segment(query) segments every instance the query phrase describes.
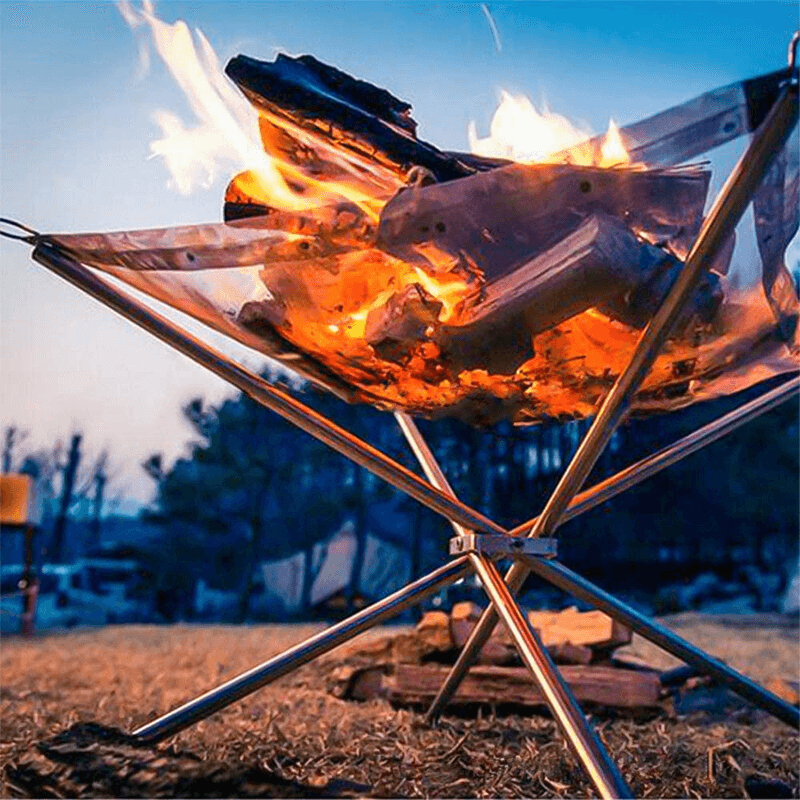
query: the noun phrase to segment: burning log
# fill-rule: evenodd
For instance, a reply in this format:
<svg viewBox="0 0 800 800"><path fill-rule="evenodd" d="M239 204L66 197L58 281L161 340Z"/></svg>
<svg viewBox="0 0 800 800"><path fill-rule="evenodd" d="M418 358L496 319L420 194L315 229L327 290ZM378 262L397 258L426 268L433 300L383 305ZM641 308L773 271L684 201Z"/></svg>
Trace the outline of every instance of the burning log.
<svg viewBox="0 0 800 800"><path fill-rule="evenodd" d="M395 256L413 263L423 263L418 245L429 242L455 257L463 253L490 280L497 279L569 235L593 214L606 214L624 222L628 228L648 242L669 247L677 257L684 257L700 226L710 177L708 172L698 167L657 170L600 168L541 164L512 164L459 180L403 190L388 202L381 213L377 239L378 246Z"/></svg>
<svg viewBox="0 0 800 800"><path fill-rule="evenodd" d="M640 241L621 221L600 212L587 218L575 231L532 259L486 284L480 299L452 325L437 324L441 304L417 285L405 288L369 315L365 337L382 357L400 361L419 341L433 340L445 360L456 370L482 368L498 374L513 374L522 363L533 356L533 337L592 307L601 307L613 317L641 327L669 290L680 269L680 262L662 249ZM706 322L712 318L721 300L716 277L709 275L684 315L684 322L697 313Z"/></svg>
<svg viewBox="0 0 800 800"><path fill-rule="evenodd" d="M366 320L365 339L381 357L395 361L400 361L409 354L409 348L427 339L427 331L437 324L442 305L420 285L415 283L392 295L383 306L370 312Z"/></svg>
<svg viewBox="0 0 800 800"><path fill-rule="evenodd" d="M248 195L242 187L247 185L250 173L241 173L228 188L228 197L238 197L242 199L240 216L225 216L231 226L241 229L264 232L262 236L270 232L284 239L263 255L262 263L284 263L324 258L333 255L371 246L375 233L374 224L356 204L349 202L325 205L299 212L288 212L248 203Z"/></svg>
<svg viewBox="0 0 800 800"><path fill-rule="evenodd" d="M444 153L433 146L416 138L417 124L411 116L411 105L395 97L387 91L355 78L308 55L295 58L280 53L274 62L264 62L241 55L231 60L226 67L227 74L266 118L290 122L302 130L327 139L370 160L379 162L398 175L404 175L413 165L424 167L439 181L460 178L497 163L460 154ZM240 210L232 207L226 213L232 217Z"/></svg>

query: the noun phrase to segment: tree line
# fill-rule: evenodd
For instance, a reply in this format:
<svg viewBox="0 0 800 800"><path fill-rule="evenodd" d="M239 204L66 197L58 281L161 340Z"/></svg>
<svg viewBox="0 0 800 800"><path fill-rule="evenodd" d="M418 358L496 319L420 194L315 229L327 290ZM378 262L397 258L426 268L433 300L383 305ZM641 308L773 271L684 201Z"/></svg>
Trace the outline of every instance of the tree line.
<svg viewBox="0 0 800 800"><path fill-rule="evenodd" d="M44 559L56 563L65 562L100 544L102 516L116 508L123 498L121 492L116 488L109 497L109 483L114 477L108 451L104 449L96 455L85 452L83 432L75 430L65 439L59 439L51 447L25 448L30 433L14 424L5 428L2 444L2 473L14 472L30 476L36 485L43 508L43 523L41 527L39 548ZM88 535L79 542L69 529L70 523L77 519L88 522Z"/></svg>
<svg viewBox="0 0 800 800"><path fill-rule="evenodd" d="M216 585L240 592L240 618L246 618L259 564L304 552L303 612L310 610L310 590L320 565L313 559L314 546L326 540L347 518L354 523L357 547L347 598L352 605L365 556L368 508L394 497L406 512L408 557L414 577L441 562L451 530L445 521L412 501L402 501L394 489L241 394L214 406L194 398L182 408L194 434L189 454L168 466L155 454L143 466L156 483L156 500L145 515L164 530L164 550L186 585L201 575ZM798 427L796 402L786 404L562 528L559 533L562 559L610 587L679 578L705 568L733 571L738 562L756 563L766 570L783 570L796 552L798 523ZM452 420L418 423L460 499L509 528L528 520L540 510L590 423L586 420L556 421L520 429L504 423L482 430ZM619 429L586 484L591 485L742 403L748 393L662 416L631 420ZM391 415L349 404L305 385L302 400L419 473L419 469ZM280 380L277 374L264 374L270 381Z"/></svg>
<svg viewBox="0 0 800 800"><path fill-rule="evenodd" d="M188 615L197 579L238 594L238 618L246 619L259 584L259 564L304 553L300 614L311 611L311 589L325 559L324 545L346 520L352 523L357 544L344 600L352 610L360 591L373 512L390 504L396 510L394 540L404 546L410 575L415 578L442 562L452 530L444 520L241 394L214 405L195 397L181 409L193 433L188 454L169 465L156 453L142 464L155 485L155 500L140 516L158 535L147 544L165 617ZM746 564L767 572L785 572L796 559L798 523L798 407L791 401L581 517L563 525L558 534L560 555L565 562L611 589L627 586L649 590L660 583L685 580L704 568L731 574ZM553 420L536 426L515 428L505 422L480 430L452 420L417 422L461 500L507 527L514 527L538 514L589 426L590 420ZM108 488L113 476L108 453L86 455L79 431L51 447L24 451L25 433L12 425L4 430L2 469L30 474L44 493L49 511L40 537L46 561L68 561L101 544L102 516L120 500ZM616 433L587 482L587 487L703 425L769 387L763 384L736 397L696 405L675 413L627 421ZM364 406L349 405L307 384L299 388L306 403L418 473L419 468L392 416ZM273 384L282 382L281 372L263 373ZM76 518L89 536L77 542Z"/></svg>

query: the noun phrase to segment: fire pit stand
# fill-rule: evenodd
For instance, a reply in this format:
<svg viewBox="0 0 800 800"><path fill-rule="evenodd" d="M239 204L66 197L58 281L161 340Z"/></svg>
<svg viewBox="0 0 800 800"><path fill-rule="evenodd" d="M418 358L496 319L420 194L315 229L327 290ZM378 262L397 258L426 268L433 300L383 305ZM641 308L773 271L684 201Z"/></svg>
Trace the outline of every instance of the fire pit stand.
<svg viewBox="0 0 800 800"><path fill-rule="evenodd" d="M35 245L32 258L240 389L244 393L449 520L455 531L450 562L373 605L133 732L144 742L157 742L169 737L387 619L474 571L491 601L427 714L431 723L439 716L500 617L572 749L600 797L629 797L631 793L536 634L525 619L513 597L531 572L594 606L793 727L800 727L800 711L558 563L551 537L561 522L576 517L799 393L800 378L794 378L657 453L580 493L581 487L616 427L626 417L631 401L701 277L742 216L753 195L796 124L798 112L798 88L795 60L797 34L792 43L787 79L772 108L718 196L673 287L643 333L630 360L601 405L596 418L540 516L510 532L457 499L414 422L404 413L396 412L397 421L426 474L427 482L389 457L207 345L80 264L66 250L30 231L17 237ZM511 557L513 565L503 580L492 560L496 557Z"/></svg>

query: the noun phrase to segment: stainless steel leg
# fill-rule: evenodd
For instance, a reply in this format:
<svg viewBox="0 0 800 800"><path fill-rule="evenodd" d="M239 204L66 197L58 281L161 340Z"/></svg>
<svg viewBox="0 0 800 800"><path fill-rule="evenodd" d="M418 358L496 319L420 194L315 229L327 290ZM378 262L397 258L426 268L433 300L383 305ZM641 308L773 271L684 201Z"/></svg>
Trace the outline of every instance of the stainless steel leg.
<svg viewBox="0 0 800 800"><path fill-rule="evenodd" d="M564 514L564 521L575 518L677 462L760 415L797 396L800 385L800 378L793 378L782 385L749 402L658 452L638 462L574 497ZM482 636L478 637L474 635L467 641L454 666L434 699L426 717L430 723L435 721L445 708L468 668L473 663L485 642ZM511 593L518 591L524 581L523 571L511 569L506 577ZM530 531L537 521L538 516L510 531L511 535L518 536ZM488 608L484 613L489 634L498 620L492 608Z"/></svg>
<svg viewBox="0 0 800 800"><path fill-rule="evenodd" d="M476 660L478 655L493 631L498 621L497 611L493 605L489 605L483 612L459 654L456 662L450 670L431 704L425 718L430 725L436 722L454 695L470 667ZM505 575L505 582L512 596L518 591L528 574L527 568L516 561Z"/></svg>
<svg viewBox="0 0 800 800"><path fill-rule="evenodd" d="M798 396L800 392L800 377L795 377L759 396L655 453L635 463L575 496L564 513L562 522L567 522L598 506L689 456L747 423L787 401ZM510 536L525 536L537 522L537 516L509 531Z"/></svg>
<svg viewBox="0 0 800 800"><path fill-rule="evenodd" d="M627 785L606 751L591 729L574 697L539 639L531 629L491 560L475 552L469 554L470 561L494 607L499 610L532 677L542 691L546 701L572 750L601 797L632 797ZM406 414L396 413L396 419L429 480L437 487L454 496L453 490L415 423ZM466 533L465 529L456 522L450 522L457 534Z"/></svg>
<svg viewBox="0 0 800 800"><path fill-rule="evenodd" d="M458 520L476 530L488 533L502 533L503 529L483 515L440 491L403 466L369 444L235 362L74 260L68 253L42 239L33 251L32 258L52 271L239 389L259 404L267 408L446 518Z"/></svg>
<svg viewBox="0 0 800 800"><path fill-rule="evenodd" d="M133 735L147 742L157 742L169 737L231 704L374 626L394 616L433 593L470 573L469 559L465 556L456 559L367 608L214 689L134 731Z"/></svg>
<svg viewBox="0 0 800 800"><path fill-rule="evenodd" d="M758 187L797 123L798 107L798 86L787 85L784 89L720 191L702 226L697 238L675 283L641 336L628 364L604 400L592 425L548 501L530 535L534 537L551 535L560 522L564 511L582 485L618 424L627 412L631 400L648 372L697 285L740 220Z"/></svg>
<svg viewBox="0 0 800 800"><path fill-rule="evenodd" d="M798 86L791 84L785 87L721 190L706 219L675 283L641 337L628 364L604 400L593 423L529 534L530 537L550 536L561 521L567 507L581 487L615 429L628 411L630 402L653 363L687 301L691 296L704 272L741 218L754 193L797 122L798 108ZM452 696L470 665L489 637L498 619L491 606L482 615L428 712L429 721L436 719ZM512 594L518 591L528 575L528 568L516 561L505 577Z"/></svg>
<svg viewBox="0 0 800 800"><path fill-rule="evenodd" d="M558 562L535 558L527 558L526 563L530 570L550 583L603 611L686 663L695 667L704 674L710 675L745 699L793 727L800 728L800 709L787 703L754 682L657 623L643 615Z"/></svg>
<svg viewBox="0 0 800 800"><path fill-rule="evenodd" d="M604 798L628 798L633 796L622 776L587 721L575 699L546 650L527 622L494 564L483 556L473 553L469 558L483 585L484 589L506 625L525 664L543 693L548 706L560 728L567 738L568 744L600 796Z"/></svg>

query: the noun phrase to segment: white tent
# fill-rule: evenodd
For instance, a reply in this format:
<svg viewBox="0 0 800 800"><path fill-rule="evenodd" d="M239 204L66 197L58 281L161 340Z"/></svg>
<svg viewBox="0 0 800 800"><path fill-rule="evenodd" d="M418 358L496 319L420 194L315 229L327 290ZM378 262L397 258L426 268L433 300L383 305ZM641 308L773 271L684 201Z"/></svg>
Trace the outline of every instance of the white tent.
<svg viewBox="0 0 800 800"><path fill-rule="evenodd" d="M315 575L310 594L310 605L315 606L349 587L356 557L357 539L354 521L348 519L330 538L315 545L311 553L312 571ZM409 547L397 542L387 541L387 537L377 530L374 522L370 521L366 536L364 560L358 584L359 593L372 598L381 597L405 585L410 578ZM288 558L262 563L261 570L267 596L279 602L288 614L297 613L301 606L306 553L301 551Z"/></svg>

